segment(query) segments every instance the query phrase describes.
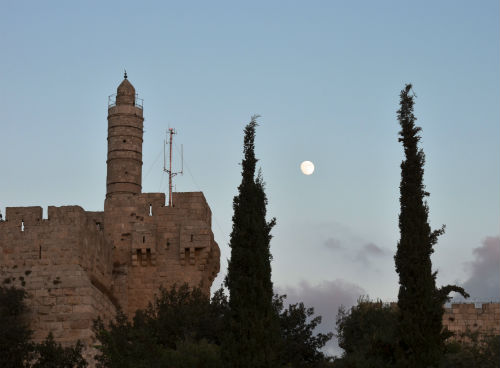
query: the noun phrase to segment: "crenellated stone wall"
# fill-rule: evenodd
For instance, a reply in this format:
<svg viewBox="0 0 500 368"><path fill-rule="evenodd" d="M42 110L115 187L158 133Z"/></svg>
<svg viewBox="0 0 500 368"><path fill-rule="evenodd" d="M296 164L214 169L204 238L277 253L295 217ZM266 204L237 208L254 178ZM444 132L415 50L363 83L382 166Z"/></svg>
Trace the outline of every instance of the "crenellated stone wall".
<svg viewBox="0 0 500 368"><path fill-rule="evenodd" d="M0 280L3 286L23 287L28 293L27 304L30 311L28 316L35 341L43 341L51 331L56 341L66 344L73 344L79 339L88 345L92 343L92 323L98 316L107 321L113 318L119 306L131 318L137 309L145 308L161 287L168 288L176 284L188 283L193 286L199 286L209 295L210 287L219 270L220 251L211 231L211 212L203 194L199 192L189 193L174 193L173 207L165 206L165 193L145 193L137 195L112 195L105 200L105 212L87 212L78 206L48 207L48 219L43 219L41 207L7 207L5 221L0 221Z"/></svg>
<svg viewBox="0 0 500 368"><path fill-rule="evenodd" d="M454 303L449 307L444 306L444 312L442 322L444 328L446 328L454 334L452 338L460 340L460 334L467 332L476 332L482 335L500 335L500 303L496 302L488 303ZM396 302L389 303L392 308L397 309L398 307Z"/></svg>
<svg viewBox="0 0 500 368"><path fill-rule="evenodd" d="M51 331L56 340L63 343L73 343L79 339L85 342L90 342L92 321L99 316L106 320L114 316L116 306L109 297L112 273L111 250L105 245L104 234L97 224L102 218L102 214L85 212L80 206L48 207L48 219L42 219L42 207L15 207L7 208L5 221L0 222L0 280L4 286L15 286L24 288L28 293L27 303L29 310L30 327L34 330L33 338L36 342L46 338Z"/></svg>
<svg viewBox="0 0 500 368"><path fill-rule="evenodd" d="M136 310L146 307L160 287L168 288L176 284L188 283L194 286L199 286L208 294L212 283L219 270L220 251L211 231L211 213L202 192L174 193L173 207L165 206L165 193L146 193L139 195L114 195L105 200L105 232L111 247L115 249L113 262L114 266L114 294L126 313L132 317Z"/></svg>
<svg viewBox="0 0 500 368"><path fill-rule="evenodd" d="M484 303L476 308L476 303L457 303L446 309L443 317L443 326L448 328L452 332L459 338L460 334L468 331L473 332L478 332L481 334L487 334L500 335L500 303Z"/></svg>

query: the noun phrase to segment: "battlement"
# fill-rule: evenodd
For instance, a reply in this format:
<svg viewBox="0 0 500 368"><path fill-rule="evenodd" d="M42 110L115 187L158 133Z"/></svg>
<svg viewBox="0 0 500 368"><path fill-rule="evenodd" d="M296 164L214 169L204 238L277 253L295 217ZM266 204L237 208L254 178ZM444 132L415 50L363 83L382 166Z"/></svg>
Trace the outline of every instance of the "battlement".
<svg viewBox="0 0 500 368"><path fill-rule="evenodd" d="M482 303L482 305L477 307L475 303L455 303L457 304L452 304L450 308L445 308L445 312L443 316L443 325L453 332L457 334L466 332L468 330L472 332L479 331L477 332L487 334L492 333L496 335L500 335L500 303Z"/></svg>
<svg viewBox="0 0 500 368"><path fill-rule="evenodd" d="M455 303L451 304L451 307L445 309L447 313L460 314L460 313L481 315L485 314L492 313L500 314L500 303L489 302L487 303Z"/></svg>
<svg viewBox="0 0 500 368"><path fill-rule="evenodd" d="M58 207L54 206L48 206L48 220L57 221L66 221L69 219L74 219L85 215L86 211L81 207L76 205L70 206L62 206Z"/></svg>
<svg viewBox="0 0 500 368"><path fill-rule="evenodd" d="M58 265L66 263L80 265L91 275L100 280L111 277L111 266L107 266L111 258L111 250L105 243L103 229L103 212L86 212L79 206L48 206L48 219L42 219L42 208L38 206L30 207L7 207L6 212L6 220L0 223L0 266L11 262L13 266Z"/></svg>
<svg viewBox="0 0 500 368"><path fill-rule="evenodd" d="M43 209L39 206L29 206L25 207L7 207L5 219L6 222L24 222L25 225L39 225L43 218ZM82 207L75 205L71 206L59 206L61 207L51 206L48 207L48 216L47 220L56 221L65 221L69 218L73 219L82 215L83 217L86 212Z"/></svg>
<svg viewBox="0 0 500 368"><path fill-rule="evenodd" d="M173 202L174 208L184 209L187 213L191 219L195 219L203 221L210 227L212 226L211 220L212 214L205 197L202 192L173 192Z"/></svg>
<svg viewBox="0 0 500 368"><path fill-rule="evenodd" d="M26 225L38 225L42 218L43 212L42 207L36 206L32 206L30 207L7 207L6 212L5 221L18 224L20 228L23 222L25 226Z"/></svg>
<svg viewBox="0 0 500 368"><path fill-rule="evenodd" d="M135 195L131 194L127 195L111 196L106 199L105 206L105 213L115 215L129 213L129 220L138 220L148 222L175 222L185 218L202 221L211 227L212 223L211 219L212 215L211 211L202 192L173 192L173 207L165 206L166 201L166 197L164 193L143 193Z"/></svg>
<svg viewBox="0 0 500 368"><path fill-rule="evenodd" d="M0 227L8 231L14 231L9 236L14 237L15 231L31 233L38 232L44 232L47 228L56 225L67 225L87 222L90 219L94 227L98 230L102 230L103 218L103 212L88 212L79 206L63 206L59 207L53 206L48 206L48 219L42 219L43 209L39 206L31 206L29 207L7 207L5 221L0 221Z"/></svg>

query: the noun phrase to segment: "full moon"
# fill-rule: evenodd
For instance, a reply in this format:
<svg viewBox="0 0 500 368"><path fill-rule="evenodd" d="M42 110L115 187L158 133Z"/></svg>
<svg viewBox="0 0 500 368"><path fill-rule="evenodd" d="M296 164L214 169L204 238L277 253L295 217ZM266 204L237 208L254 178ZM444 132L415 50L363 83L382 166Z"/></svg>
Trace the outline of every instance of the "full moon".
<svg viewBox="0 0 500 368"><path fill-rule="evenodd" d="M311 175L314 171L315 168L313 163L310 161L305 161L301 163L300 168L303 174L307 175Z"/></svg>

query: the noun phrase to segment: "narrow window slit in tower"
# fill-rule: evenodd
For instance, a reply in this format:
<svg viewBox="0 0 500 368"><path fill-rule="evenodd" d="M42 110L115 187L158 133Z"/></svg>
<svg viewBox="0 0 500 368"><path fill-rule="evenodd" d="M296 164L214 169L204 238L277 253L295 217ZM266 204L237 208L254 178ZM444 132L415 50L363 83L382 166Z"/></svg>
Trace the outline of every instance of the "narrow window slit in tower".
<svg viewBox="0 0 500 368"><path fill-rule="evenodd" d="M42 248L40 244L39 249L39 259L43 258L42 257Z"/></svg>
<svg viewBox="0 0 500 368"><path fill-rule="evenodd" d="M24 231L24 222L22 219L21 224L21 231Z"/></svg>
<svg viewBox="0 0 500 368"><path fill-rule="evenodd" d="M143 236L143 243L145 243L145 236Z"/></svg>
<svg viewBox="0 0 500 368"><path fill-rule="evenodd" d="M190 241L193 242L193 234L191 234Z"/></svg>
<svg viewBox="0 0 500 368"><path fill-rule="evenodd" d="M149 216L152 216L152 204L150 204L149 207Z"/></svg>

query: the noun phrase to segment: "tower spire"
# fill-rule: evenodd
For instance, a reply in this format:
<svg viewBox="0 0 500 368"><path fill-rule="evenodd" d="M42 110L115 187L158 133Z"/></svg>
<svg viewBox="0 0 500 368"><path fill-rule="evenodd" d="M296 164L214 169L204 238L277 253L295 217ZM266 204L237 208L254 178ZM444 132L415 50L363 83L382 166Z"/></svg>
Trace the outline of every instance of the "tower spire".
<svg viewBox="0 0 500 368"><path fill-rule="evenodd" d="M127 79L127 73L125 68L124 71L124 79Z"/></svg>

